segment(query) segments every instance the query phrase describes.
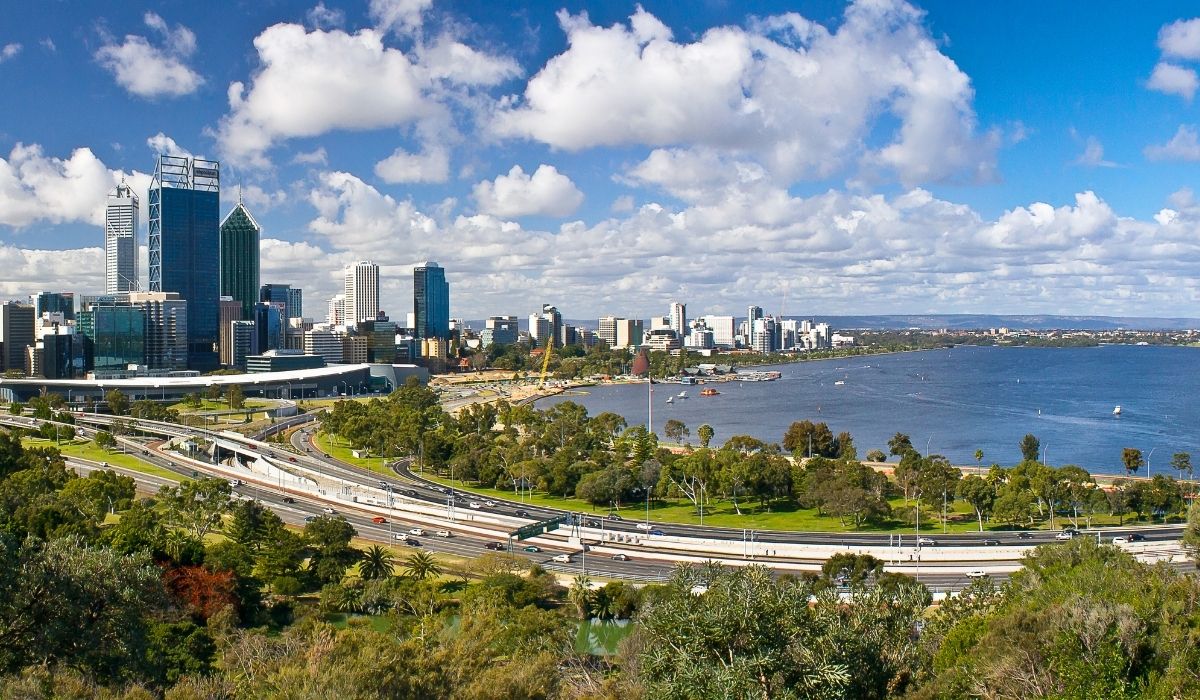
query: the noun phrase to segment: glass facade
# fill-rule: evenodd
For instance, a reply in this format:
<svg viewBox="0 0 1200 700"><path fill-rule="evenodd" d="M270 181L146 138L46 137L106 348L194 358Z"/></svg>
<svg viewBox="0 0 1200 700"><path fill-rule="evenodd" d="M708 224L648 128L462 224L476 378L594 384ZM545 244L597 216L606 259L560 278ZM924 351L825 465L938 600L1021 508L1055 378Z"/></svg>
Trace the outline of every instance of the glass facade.
<svg viewBox="0 0 1200 700"><path fill-rule="evenodd" d="M220 292L222 296L229 296L242 304L242 319L251 320L252 308L258 299L260 274L260 241L261 229L240 201L220 225Z"/></svg>
<svg viewBox="0 0 1200 700"><path fill-rule="evenodd" d="M126 369L129 364L145 364L145 313L143 309L135 306L94 306L89 310L80 312L78 320L78 334L85 338L85 364L88 370L103 371Z"/></svg>
<svg viewBox="0 0 1200 700"><path fill-rule="evenodd" d="M73 292L41 292L33 296L36 317L40 319L43 313L62 313L65 320L75 320L75 296Z"/></svg>
<svg viewBox="0 0 1200 700"><path fill-rule="evenodd" d="M300 289L295 289L286 284L265 284L260 287L259 301L275 304L284 307L285 319L296 318L302 316L302 294Z"/></svg>
<svg viewBox="0 0 1200 700"><path fill-rule="evenodd" d="M420 339L433 338L450 339L449 320L449 290L444 271L437 263L430 262L414 268L414 304L415 322L414 337Z"/></svg>
<svg viewBox="0 0 1200 700"><path fill-rule="evenodd" d="M252 354L260 354L270 350L275 350L283 347L286 321L284 317L284 306L280 304L268 303L264 302L254 305L253 318L255 325L255 341Z"/></svg>
<svg viewBox="0 0 1200 700"><path fill-rule="evenodd" d="M218 305L220 294L219 164L212 161L160 155L150 193L149 280L151 292L176 292L187 301L187 322L188 368L204 372L219 368L218 344Z"/></svg>

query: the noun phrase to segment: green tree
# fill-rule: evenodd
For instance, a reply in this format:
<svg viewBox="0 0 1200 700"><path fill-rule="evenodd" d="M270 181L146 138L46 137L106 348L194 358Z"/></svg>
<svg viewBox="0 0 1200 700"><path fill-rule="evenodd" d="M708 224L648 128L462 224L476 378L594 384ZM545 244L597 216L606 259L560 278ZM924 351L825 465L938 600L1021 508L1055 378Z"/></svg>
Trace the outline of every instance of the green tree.
<svg viewBox="0 0 1200 700"><path fill-rule="evenodd" d="M403 567L409 576L419 581L427 578L436 577L441 574L441 569L436 560L431 553L422 550L415 552L405 560Z"/></svg>
<svg viewBox="0 0 1200 700"><path fill-rule="evenodd" d="M353 527L345 520L334 516L320 516L305 525L304 533L309 549L309 569L319 581L327 584L340 582L344 576L346 569L358 559L358 552L351 548L350 541L357 534Z"/></svg>
<svg viewBox="0 0 1200 700"><path fill-rule="evenodd" d="M866 455L867 462L868 461L879 463L886 462L887 456L882 450L876 449L871 449Z"/></svg>
<svg viewBox="0 0 1200 700"><path fill-rule="evenodd" d="M910 437L905 434L897 432L888 442L889 453L894 456L900 456L914 449Z"/></svg>
<svg viewBox="0 0 1200 700"><path fill-rule="evenodd" d="M227 394L230 408L234 410L239 410L243 408L245 403L245 397L244 392L240 384L233 384L228 387Z"/></svg>
<svg viewBox="0 0 1200 700"><path fill-rule="evenodd" d="M105 449L113 449L116 445L116 441L111 432L103 430L98 430L93 439L96 446Z"/></svg>
<svg viewBox="0 0 1200 700"><path fill-rule="evenodd" d="M105 393L105 400L111 413L118 416L126 413L129 407L129 401L125 394L117 389L111 389Z"/></svg>
<svg viewBox="0 0 1200 700"><path fill-rule="evenodd" d="M785 433L782 442L784 449L798 456L814 456L837 457L837 443L832 432L826 423L814 423L809 420L793 422Z"/></svg>
<svg viewBox="0 0 1200 700"><path fill-rule="evenodd" d="M714 431L711 425L707 424L702 424L697 430L697 436L700 441L701 447L708 448L711 441L714 435Z"/></svg>
<svg viewBox="0 0 1200 700"><path fill-rule="evenodd" d="M1171 461L1171 467L1179 473L1179 478L1184 479L1186 474L1189 478L1193 471L1193 466L1191 462L1190 453L1186 452L1177 452L1173 454Z"/></svg>
<svg viewBox="0 0 1200 700"><path fill-rule="evenodd" d="M157 497L163 507L167 523L173 527L183 528L198 540L202 541L209 532L220 530L223 516L229 512L231 488L229 483L224 479L207 477L201 479L185 481L175 486L162 486Z"/></svg>
<svg viewBox="0 0 1200 700"><path fill-rule="evenodd" d="M1136 448L1123 448L1122 457L1122 462L1127 474L1131 475L1135 473L1145 465L1141 450Z"/></svg>
<svg viewBox="0 0 1200 700"><path fill-rule="evenodd" d="M681 443L685 437L690 435L690 431L683 422L675 419L669 419L664 426L664 436L669 440L676 443Z"/></svg>
<svg viewBox="0 0 1200 700"><path fill-rule="evenodd" d="M1019 445L1023 461L1030 462L1038 461L1040 450L1040 442L1037 437L1032 434L1026 434L1021 440Z"/></svg>
<svg viewBox="0 0 1200 700"><path fill-rule="evenodd" d="M984 452L980 449L975 449L974 456L977 462L977 466L981 465L982 460L984 456Z"/></svg>
<svg viewBox="0 0 1200 700"><path fill-rule="evenodd" d="M592 605L595 597L590 578L582 574L576 576L573 581L568 593L568 599L575 608L576 614L579 619L588 619L591 615Z"/></svg>
<svg viewBox="0 0 1200 700"><path fill-rule="evenodd" d="M362 579L369 580L385 579L393 576L395 559L389 551L376 544L369 547L364 551L359 562L359 574Z"/></svg>
<svg viewBox="0 0 1200 700"><path fill-rule="evenodd" d="M997 496L992 483L976 475L968 475L963 477L957 486L956 495L971 506L976 513L979 531L983 532L983 517L990 513Z"/></svg>
<svg viewBox="0 0 1200 700"><path fill-rule="evenodd" d="M1194 500L1189 509L1187 522L1182 539L1183 545L1191 557L1197 568L1200 568L1200 499Z"/></svg>

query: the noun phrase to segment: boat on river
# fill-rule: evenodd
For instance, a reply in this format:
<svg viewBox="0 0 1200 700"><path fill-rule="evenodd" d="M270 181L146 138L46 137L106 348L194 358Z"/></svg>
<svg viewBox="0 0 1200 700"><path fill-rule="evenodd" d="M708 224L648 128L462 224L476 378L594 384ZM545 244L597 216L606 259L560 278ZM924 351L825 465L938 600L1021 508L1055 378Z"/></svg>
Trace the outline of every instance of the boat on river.
<svg viewBox="0 0 1200 700"><path fill-rule="evenodd" d="M701 396L714 396L721 393L714 388L705 388L700 393Z"/></svg>

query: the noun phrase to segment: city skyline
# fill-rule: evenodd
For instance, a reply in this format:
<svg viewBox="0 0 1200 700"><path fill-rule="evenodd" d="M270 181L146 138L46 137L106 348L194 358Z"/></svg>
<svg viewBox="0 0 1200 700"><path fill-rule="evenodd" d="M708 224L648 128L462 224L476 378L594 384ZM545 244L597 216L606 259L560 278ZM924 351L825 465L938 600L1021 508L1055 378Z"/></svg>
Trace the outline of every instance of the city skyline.
<svg viewBox="0 0 1200 700"><path fill-rule="evenodd" d="M1200 209L1190 188L1200 151L1194 95L1200 83L1200 22L1186 3L1163 3L1122 13L1078 13L1070 3L1052 7L979 7L947 2L764 2L749 9L712 4L685 11L662 2L622 5L531 3L515 14L459 3L371 1L240 7L236 23L186 6L153 12L89 2L72 9L20 6L0 35L0 255L11 261L0 296L19 297L43 290L104 291L104 200L124 176L144 205L155 153L216 159L268 232L262 240L262 278L304 288L313 308L340 290L342 266L367 258L380 264L380 306L394 318L413 306L411 273L425 259L440 260L455 291L453 317L470 318L533 310L529 297L557 304L567 317L657 313L674 298L709 313L736 315L751 302L786 314L1019 313L1200 316ZM360 78L336 85L320 77L326 64ZM36 110L88 118L37 120ZM89 108L75 107L85 82ZM152 268L141 249L139 272ZM147 245L146 213L138 242Z"/></svg>

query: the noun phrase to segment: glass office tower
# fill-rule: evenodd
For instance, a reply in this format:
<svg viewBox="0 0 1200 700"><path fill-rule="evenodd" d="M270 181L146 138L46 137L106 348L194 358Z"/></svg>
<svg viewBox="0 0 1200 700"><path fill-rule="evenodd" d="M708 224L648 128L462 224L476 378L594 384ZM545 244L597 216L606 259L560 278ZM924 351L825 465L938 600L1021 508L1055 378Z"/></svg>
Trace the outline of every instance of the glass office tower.
<svg viewBox="0 0 1200 700"><path fill-rule="evenodd" d="M449 316L449 292L444 270L435 262L427 262L414 268L414 306L415 322L414 337L420 339L433 338L450 339Z"/></svg>
<svg viewBox="0 0 1200 700"><path fill-rule="evenodd" d="M260 273L260 244L261 228L240 200L220 225L220 295L231 297L242 304L242 320L252 319L252 309L258 300Z"/></svg>
<svg viewBox="0 0 1200 700"><path fill-rule="evenodd" d="M137 290L139 286L138 271L138 253L137 238L139 218L139 199L123 178L121 182L108 197L105 221L105 291L109 294Z"/></svg>
<svg viewBox="0 0 1200 700"><path fill-rule="evenodd" d="M187 302L188 368L204 372L219 369L218 344L218 306L220 294L219 196L220 188L219 162L186 157L159 155L149 195L149 289L153 292L178 292Z"/></svg>

